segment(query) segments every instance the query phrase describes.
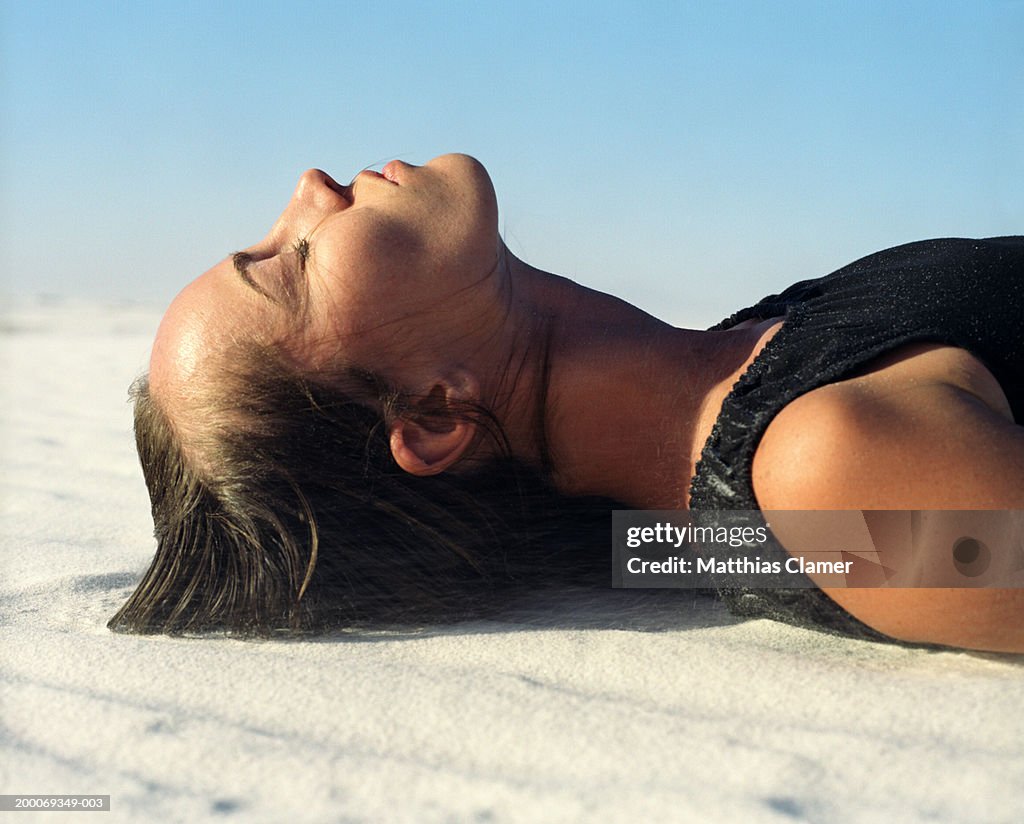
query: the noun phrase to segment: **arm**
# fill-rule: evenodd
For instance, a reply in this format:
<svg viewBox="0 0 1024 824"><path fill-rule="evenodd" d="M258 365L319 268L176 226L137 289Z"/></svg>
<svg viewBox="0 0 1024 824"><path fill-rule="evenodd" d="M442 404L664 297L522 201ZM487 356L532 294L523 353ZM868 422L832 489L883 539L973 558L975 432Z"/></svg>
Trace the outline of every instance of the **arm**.
<svg viewBox="0 0 1024 824"><path fill-rule="evenodd" d="M998 407L960 386L924 379L918 382L852 381L826 386L793 402L771 423L756 453L753 470L754 487L761 509L882 510L1024 510L1024 431ZM1024 652L1024 589L882 588L878 589L824 588L824 592L855 617L877 630L898 639L996 651ZM878 546L881 561L900 555L901 547ZM937 542L934 553L951 553L949 544Z"/></svg>

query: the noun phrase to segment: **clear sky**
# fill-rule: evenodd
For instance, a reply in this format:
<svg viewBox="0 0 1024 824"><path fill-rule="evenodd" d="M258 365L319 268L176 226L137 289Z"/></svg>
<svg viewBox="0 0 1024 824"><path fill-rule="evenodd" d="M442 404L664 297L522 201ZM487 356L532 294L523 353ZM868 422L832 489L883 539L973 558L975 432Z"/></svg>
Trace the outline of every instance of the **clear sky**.
<svg viewBox="0 0 1024 824"><path fill-rule="evenodd" d="M351 2L64 2L0 0L1 291L11 293L53 293L166 304L184 283L225 255L260 238L284 205L301 170L316 165L345 180L362 167L397 157L416 163L452 149L472 153L488 166L498 191L502 231L512 250L530 262L625 297L671 320L710 322L796 280L825 273L870 251L913 239L950 235L983 236L1024 232L1024 3L1019 0L803 2Z"/></svg>

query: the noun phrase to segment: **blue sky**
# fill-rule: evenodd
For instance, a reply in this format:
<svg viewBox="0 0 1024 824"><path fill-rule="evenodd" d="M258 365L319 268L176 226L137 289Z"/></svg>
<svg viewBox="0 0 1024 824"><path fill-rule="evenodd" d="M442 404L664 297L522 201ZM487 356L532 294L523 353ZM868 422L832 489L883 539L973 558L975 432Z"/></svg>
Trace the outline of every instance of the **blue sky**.
<svg viewBox="0 0 1024 824"><path fill-rule="evenodd" d="M1 290L9 294L51 293L166 304L182 285L225 254L259 239L284 205L301 170L318 165L340 178L396 156L417 163L448 150L469 151L488 165L498 191L502 230L513 252L538 265L625 297L668 319L707 323L797 279L819 275L876 249L923 237L1024 233L1024 2L728 2L602 3L515 2L68 3L3 1L0 23Z"/></svg>

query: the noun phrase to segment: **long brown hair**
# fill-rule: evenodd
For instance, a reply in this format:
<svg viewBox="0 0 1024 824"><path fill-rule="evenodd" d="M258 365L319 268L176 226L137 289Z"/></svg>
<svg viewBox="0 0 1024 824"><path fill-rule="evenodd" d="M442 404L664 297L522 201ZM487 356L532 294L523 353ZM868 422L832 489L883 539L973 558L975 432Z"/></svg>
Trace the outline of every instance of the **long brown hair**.
<svg viewBox="0 0 1024 824"><path fill-rule="evenodd" d="M510 456L507 441L495 416L480 406L467 406L456 413L473 419L499 456L473 471L418 478L401 470L390 453L387 423L408 408L408 400L373 374L352 367L329 379L300 376L270 349L254 349L236 361L249 366L225 374L188 426L205 431L201 462L187 449L143 377L133 387L136 444L150 496L157 544L155 557L134 593L107 625L117 631L175 633L218 630L247 635L329 628L446 620L481 613L501 601L498 596L528 587L566 583L604 586L610 582L610 500L564 498L537 471Z"/></svg>

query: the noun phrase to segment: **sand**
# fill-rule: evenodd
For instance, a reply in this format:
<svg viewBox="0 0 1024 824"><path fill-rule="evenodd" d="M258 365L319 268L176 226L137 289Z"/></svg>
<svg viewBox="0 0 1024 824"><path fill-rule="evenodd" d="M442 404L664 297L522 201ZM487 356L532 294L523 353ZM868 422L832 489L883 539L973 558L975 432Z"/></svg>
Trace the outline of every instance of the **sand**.
<svg viewBox="0 0 1024 824"><path fill-rule="evenodd" d="M112 809L88 821L361 822L709 822L1018 822L1024 820L1024 658L953 651L934 652L842 639L766 621L739 621L714 602L682 591L612 591L597 599L570 593L547 594L516 605L499 618L405 633L334 634L306 641L156 638L112 634L104 626L148 564L153 548L146 495L133 451L125 388L145 364L159 313L144 308L37 299L7 308L0 319L0 559L0 793L109 793ZM79 819L84 813L26 813L17 821Z"/></svg>

